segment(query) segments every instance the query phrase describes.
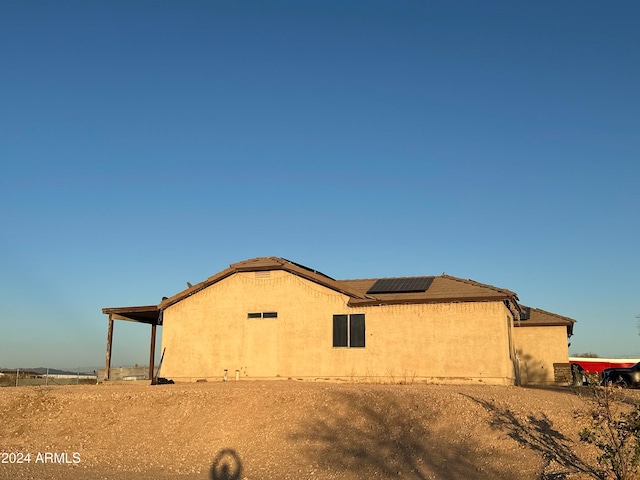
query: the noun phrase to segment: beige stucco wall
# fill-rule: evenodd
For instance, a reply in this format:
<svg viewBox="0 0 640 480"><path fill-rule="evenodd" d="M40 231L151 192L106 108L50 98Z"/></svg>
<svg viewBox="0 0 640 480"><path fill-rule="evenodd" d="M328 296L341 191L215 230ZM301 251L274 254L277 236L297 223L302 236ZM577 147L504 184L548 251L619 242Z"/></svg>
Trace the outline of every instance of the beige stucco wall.
<svg viewBox="0 0 640 480"><path fill-rule="evenodd" d="M357 381L416 381L513 383L514 374L508 347L508 311L502 302L477 302L445 304L399 305L349 308L347 296L283 271L270 271L267 279L264 272L237 273L165 309L162 342L166 349L161 375L179 381L194 381L202 378L220 380L226 368L232 380L237 369L241 378L342 379ZM366 348L333 348L332 343L333 314L365 313L366 317ZM277 319L247 319L247 312L278 311Z"/></svg>
<svg viewBox="0 0 640 480"><path fill-rule="evenodd" d="M567 330L565 326L536 326L532 327L514 327L514 341L520 365L520 370L523 384L542 384L554 382L554 372L553 363L568 363L568 351Z"/></svg>

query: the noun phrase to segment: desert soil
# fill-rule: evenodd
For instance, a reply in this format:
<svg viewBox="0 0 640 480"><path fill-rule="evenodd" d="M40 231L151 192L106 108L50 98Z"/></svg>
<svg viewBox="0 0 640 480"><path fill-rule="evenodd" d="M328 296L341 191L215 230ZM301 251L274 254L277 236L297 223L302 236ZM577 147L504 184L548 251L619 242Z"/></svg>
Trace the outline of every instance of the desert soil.
<svg viewBox="0 0 640 480"><path fill-rule="evenodd" d="M248 479L466 479L598 479L595 448L579 441L578 431L587 424L588 400L568 387L529 388L488 386L345 384L286 381L224 382L152 386L138 383L76 386L0 388L0 410L2 417L0 443L2 479ZM624 391L629 403L640 402L639 391ZM15 463L22 453L24 463Z"/></svg>

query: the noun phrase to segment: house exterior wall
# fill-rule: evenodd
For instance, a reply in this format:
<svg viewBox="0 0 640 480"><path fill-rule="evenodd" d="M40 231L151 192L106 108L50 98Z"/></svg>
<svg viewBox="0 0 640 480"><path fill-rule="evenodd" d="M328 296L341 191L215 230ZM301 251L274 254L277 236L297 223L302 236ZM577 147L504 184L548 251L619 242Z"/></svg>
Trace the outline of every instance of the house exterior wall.
<svg viewBox="0 0 640 480"><path fill-rule="evenodd" d="M225 368L231 380L239 370L240 378L340 379L355 381L398 381L479 382L508 385L514 381L514 369L509 353L509 312L502 302L477 302L438 304L419 304L348 307L349 297L281 270L267 272L247 272L237 273L196 293L164 310L162 342L165 353L161 375L176 381L221 380ZM333 347L333 314L365 314L366 344L364 348ZM246 318L249 312L277 312L278 318Z"/></svg>
<svg viewBox="0 0 640 480"><path fill-rule="evenodd" d="M546 384L555 382L553 363L568 363L567 326L536 326L532 327L514 327L514 340L520 366L520 371L523 384Z"/></svg>

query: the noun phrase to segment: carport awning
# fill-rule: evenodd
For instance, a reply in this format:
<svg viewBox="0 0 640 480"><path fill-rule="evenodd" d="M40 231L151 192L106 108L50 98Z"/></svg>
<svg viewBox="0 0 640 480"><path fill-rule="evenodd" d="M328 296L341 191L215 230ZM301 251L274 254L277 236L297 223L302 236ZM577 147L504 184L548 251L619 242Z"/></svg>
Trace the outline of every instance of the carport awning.
<svg viewBox="0 0 640 480"><path fill-rule="evenodd" d="M162 323L160 319L160 311L157 305L145 306L121 307L105 308L101 309L104 314L108 314L115 319L154 325L161 325Z"/></svg>

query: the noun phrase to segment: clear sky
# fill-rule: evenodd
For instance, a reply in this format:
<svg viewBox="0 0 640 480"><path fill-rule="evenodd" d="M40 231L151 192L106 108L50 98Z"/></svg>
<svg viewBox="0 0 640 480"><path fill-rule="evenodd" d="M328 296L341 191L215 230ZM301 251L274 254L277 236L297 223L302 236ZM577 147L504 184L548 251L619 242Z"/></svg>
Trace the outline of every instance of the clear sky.
<svg viewBox="0 0 640 480"><path fill-rule="evenodd" d="M71 368L104 364L107 323L102 307L155 304L238 261L258 256L282 256L340 279L370 277L449 274L517 291L522 303L577 319L570 352L640 357L637 317L640 312L640 28L640 4L634 1L604 2L238 1L0 2L0 367L31 366ZM115 322L114 366L148 362L149 326Z"/></svg>

